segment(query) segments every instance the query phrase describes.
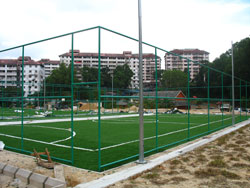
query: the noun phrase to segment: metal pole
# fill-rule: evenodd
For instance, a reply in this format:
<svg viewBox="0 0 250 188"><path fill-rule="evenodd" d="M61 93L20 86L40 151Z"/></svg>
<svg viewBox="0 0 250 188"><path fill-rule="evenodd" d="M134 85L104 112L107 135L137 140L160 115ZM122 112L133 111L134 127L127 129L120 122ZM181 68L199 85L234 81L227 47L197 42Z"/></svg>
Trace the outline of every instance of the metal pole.
<svg viewBox="0 0 250 188"><path fill-rule="evenodd" d="M22 46L22 83L21 98L21 150L24 151L24 138L23 140L24 136L24 46Z"/></svg>
<svg viewBox="0 0 250 188"><path fill-rule="evenodd" d="M155 90L156 94L155 92L156 98L156 147L158 150L158 81L157 64L158 66L157 62L158 64L157 52L157 48L155 48L155 85L156 83L155 88Z"/></svg>
<svg viewBox="0 0 250 188"><path fill-rule="evenodd" d="M224 126L224 100L223 102L224 98L224 85L223 81L224 77L223 73L221 73L221 77L222 89L222 104L221 105L222 109L221 107L222 115L222 126Z"/></svg>
<svg viewBox="0 0 250 188"><path fill-rule="evenodd" d="M189 69L190 61L188 58L187 63L188 68L187 66L188 72L187 71L188 76L188 80L187 84L188 88L188 93L187 91L188 95L188 141L190 137L190 82L189 84L190 80L190 70Z"/></svg>
<svg viewBox="0 0 250 188"><path fill-rule="evenodd" d="M241 97L241 92L242 94L241 90L241 86L242 88L241 83L241 79L240 82L240 122L241 120L241 115L242 107L241 100L242 102Z"/></svg>
<svg viewBox="0 0 250 188"><path fill-rule="evenodd" d="M44 75L44 113L45 111L45 99L46 91L45 78L45 72Z"/></svg>
<svg viewBox="0 0 250 188"><path fill-rule="evenodd" d="M101 29L99 26L98 31L98 171L101 171Z"/></svg>
<svg viewBox="0 0 250 188"><path fill-rule="evenodd" d="M113 113L113 72L111 76L112 76L112 115Z"/></svg>
<svg viewBox="0 0 250 188"><path fill-rule="evenodd" d="M234 97L235 99L234 92L234 67L233 52L233 40L232 43L232 125L236 124L235 123L235 113L234 115L235 102L234 99L235 101Z"/></svg>
<svg viewBox="0 0 250 188"><path fill-rule="evenodd" d="M208 96L208 133L210 130L210 70L208 67L208 92L207 90L208 94L207 93Z"/></svg>
<svg viewBox="0 0 250 188"><path fill-rule="evenodd" d="M141 164L145 163L144 158L144 132L143 113L143 85L142 64L142 33L141 14L141 0L138 0L138 8L139 32L139 158L138 163Z"/></svg>
<svg viewBox="0 0 250 188"><path fill-rule="evenodd" d="M74 101L74 84L73 86L74 80L74 34L72 34L71 37L71 163L74 164L74 138L73 134L74 130L74 115L73 111Z"/></svg>

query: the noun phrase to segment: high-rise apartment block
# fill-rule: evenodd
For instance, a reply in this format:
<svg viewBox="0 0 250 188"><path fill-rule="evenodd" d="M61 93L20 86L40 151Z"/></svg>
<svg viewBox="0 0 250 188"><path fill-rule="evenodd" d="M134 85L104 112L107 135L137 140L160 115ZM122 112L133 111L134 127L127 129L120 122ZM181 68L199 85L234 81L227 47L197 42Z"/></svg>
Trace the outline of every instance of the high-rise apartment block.
<svg viewBox="0 0 250 188"><path fill-rule="evenodd" d="M59 68L60 62L60 61L53 60L47 59L42 59L39 61L38 62L44 65L44 70L46 79L50 74L51 76L52 72L52 71L58 68Z"/></svg>
<svg viewBox="0 0 250 188"><path fill-rule="evenodd" d="M23 76L24 74L23 80L22 79L22 56L17 59L0 59L0 87L5 87L5 88L10 86L15 87L21 87L22 85L22 81L23 81L24 85L24 95L25 97L34 93L40 91L44 78L44 66L42 63L32 60L29 56L25 56L24 59L24 69Z"/></svg>
<svg viewBox="0 0 250 188"><path fill-rule="evenodd" d="M188 68L188 62L186 58L201 63L205 61L209 61L209 53L205 51L197 49L177 49L170 51L170 53L166 53L165 56L165 69L168 70L179 70L183 71ZM200 65L192 62L190 61L189 65L190 77L192 79L198 74L200 69ZM178 57L178 56L172 54L177 54L185 58Z"/></svg>
<svg viewBox="0 0 250 188"><path fill-rule="evenodd" d="M131 51L125 51L121 54L109 53L102 53L101 56L101 68L106 67L107 67L112 71L110 72L114 71L117 66L121 65L128 64L128 65L134 74L132 78L131 84L131 88L139 88L139 56L138 54L134 54L133 55ZM157 70L160 70L161 61L161 57L157 56L157 62L155 65L155 54L151 53L144 53L143 56L143 83L146 87L150 87L150 86L155 84L154 74L156 65L157 63ZM75 50L73 51L74 57L74 67L76 67L76 69L80 69L84 67L85 66L89 67L98 68L98 53L90 53L80 52L79 50ZM59 56L60 58L60 62L65 64L68 65L71 63L71 58L72 52L70 49L70 51Z"/></svg>

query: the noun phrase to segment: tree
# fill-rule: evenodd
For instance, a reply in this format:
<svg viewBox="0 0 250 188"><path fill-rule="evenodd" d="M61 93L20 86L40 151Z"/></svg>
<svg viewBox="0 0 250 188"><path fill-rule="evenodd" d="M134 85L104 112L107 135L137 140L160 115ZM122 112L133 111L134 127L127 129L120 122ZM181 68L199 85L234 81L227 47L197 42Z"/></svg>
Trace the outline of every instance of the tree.
<svg viewBox="0 0 250 188"><path fill-rule="evenodd" d="M106 87L111 88L112 86L112 79L110 71L111 70L107 67L105 67L101 69L101 85L102 87Z"/></svg>
<svg viewBox="0 0 250 188"><path fill-rule="evenodd" d="M68 67L63 63L61 63L59 67L51 72L53 73L48 77L46 79L46 85L47 83L52 84L65 84L70 85L71 83L71 65L68 66ZM78 78L76 76L76 71L74 68L74 83L79 82Z"/></svg>
<svg viewBox="0 0 250 188"><path fill-rule="evenodd" d="M126 89L130 86L133 74L132 70L131 70L127 64L125 64L121 66L117 66L115 70L114 71L114 86L115 88Z"/></svg>
<svg viewBox="0 0 250 188"><path fill-rule="evenodd" d="M234 53L234 75L239 78L240 78L249 82L250 80L249 76L250 70L250 38L246 38L234 44L233 43ZM232 73L232 50L230 49L224 53L220 55L220 57L215 59L212 63L208 63L207 66L231 75ZM202 67L199 72L194 79L192 84L197 87L203 86L207 86L207 72L208 68ZM222 73L219 73L215 71L211 70L209 76L210 86L221 86L222 84ZM230 87L225 87L223 93L225 98L229 97L230 99L232 79L229 75L223 74L223 84L224 86L228 86ZM210 95L211 93L211 97L220 96L222 92L218 89L212 89ZM235 91L235 97L238 98L240 94L239 89ZM239 85L239 79L235 79L235 86ZM244 81L240 84L245 84L245 82ZM246 91L242 90L242 94ZM201 90L199 90L199 93L201 93Z"/></svg>
<svg viewBox="0 0 250 188"><path fill-rule="evenodd" d="M71 82L71 65L68 66L68 67L63 63L62 62L58 68L52 71L52 74L48 77L46 79L46 96L58 94L62 96L68 96L72 94L70 94L71 86L70 88ZM79 82L79 81L76 75L76 71L74 68L74 75L73 82L75 83ZM61 84L61 86L58 85Z"/></svg>
<svg viewBox="0 0 250 188"><path fill-rule="evenodd" d="M183 72L179 70L165 70L162 75L161 84L162 87L168 88L172 88L185 87L187 86L188 76L188 75Z"/></svg>
<svg viewBox="0 0 250 188"><path fill-rule="evenodd" d="M82 69L82 81L85 82L94 82L98 81L98 69L96 68L84 66Z"/></svg>
<svg viewBox="0 0 250 188"><path fill-rule="evenodd" d="M98 68L96 68L84 66L82 70L82 81L85 82L94 82L98 81ZM106 87L110 88L112 84L112 79L110 73L110 69L107 67L105 67L101 69L101 87Z"/></svg>

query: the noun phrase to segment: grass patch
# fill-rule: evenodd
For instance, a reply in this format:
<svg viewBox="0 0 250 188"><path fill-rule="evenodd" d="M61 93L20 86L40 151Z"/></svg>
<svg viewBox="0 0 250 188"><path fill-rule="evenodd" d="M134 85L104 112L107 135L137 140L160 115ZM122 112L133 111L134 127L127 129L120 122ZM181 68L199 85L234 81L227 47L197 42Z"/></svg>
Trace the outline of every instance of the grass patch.
<svg viewBox="0 0 250 188"><path fill-rule="evenodd" d="M217 169L211 168L207 168L209 169L200 169L196 171L195 172L195 176L199 178L203 178L214 177L220 175L221 175L229 179L240 179L242 178L238 175L234 173L230 172L226 170L222 170L215 168Z"/></svg>
<svg viewBox="0 0 250 188"><path fill-rule="evenodd" d="M161 180L157 179L153 179L149 181L156 185L165 185L170 181L167 179Z"/></svg>
<svg viewBox="0 0 250 188"><path fill-rule="evenodd" d="M250 183L245 181L236 181L232 182L236 185L237 185L241 188L249 188L250 187Z"/></svg>
<svg viewBox="0 0 250 188"><path fill-rule="evenodd" d="M250 165L243 163L236 163L232 165L233 167L240 168L249 168L250 166Z"/></svg>
<svg viewBox="0 0 250 188"><path fill-rule="evenodd" d="M170 171L165 173L169 175L174 175L179 174L179 172L174 170L172 170Z"/></svg>
<svg viewBox="0 0 250 188"><path fill-rule="evenodd" d="M176 160L171 160L170 163L170 165L178 165L183 163L179 160L175 159Z"/></svg>
<svg viewBox="0 0 250 188"><path fill-rule="evenodd" d="M210 162L209 162L208 166L213 167L219 168L223 168L227 167L227 164L221 159L216 159L214 160Z"/></svg>
<svg viewBox="0 0 250 188"><path fill-rule="evenodd" d="M226 148L236 148L239 147L235 144L228 144L227 143Z"/></svg>
<svg viewBox="0 0 250 188"><path fill-rule="evenodd" d="M229 160L234 161L240 161L239 158L231 157L230 156Z"/></svg>
<svg viewBox="0 0 250 188"><path fill-rule="evenodd" d="M189 180L183 177L177 176L175 177L173 177L169 180L173 181L173 184L179 184L179 183L187 180Z"/></svg>
<svg viewBox="0 0 250 188"><path fill-rule="evenodd" d="M222 145L226 144L226 142L228 139L228 135L224 135L226 136L223 136L218 139L217 140L217 145L221 146Z"/></svg>
<svg viewBox="0 0 250 188"><path fill-rule="evenodd" d="M218 155L214 155L214 156L209 157L214 160L223 160L223 157Z"/></svg>
<svg viewBox="0 0 250 188"><path fill-rule="evenodd" d="M197 156L197 158L196 162L207 162L208 161L205 155L200 154L200 155Z"/></svg>
<svg viewBox="0 0 250 188"><path fill-rule="evenodd" d="M182 162L189 162L190 161L190 157L183 157L181 158Z"/></svg>
<svg viewBox="0 0 250 188"><path fill-rule="evenodd" d="M127 184L122 187L124 188L134 188L136 187L132 184Z"/></svg>
<svg viewBox="0 0 250 188"><path fill-rule="evenodd" d="M241 158L244 159L246 161L250 162L250 156L248 155L244 156Z"/></svg>
<svg viewBox="0 0 250 188"><path fill-rule="evenodd" d="M142 178L146 179L150 179L148 180L153 179L157 179L161 176L157 173L148 173L144 175L143 174Z"/></svg>
<svg viewBox="0 0 250 188"><path fill-rule="evenodd" d="M234 173L230 172L226 170L222 170L221 172L221 176L222 175L227 178L230 179L240 179L242 178L238 175Z"/></svg>
<svg viewBox="0 0 250 188"><path fill-rule="evenodd" d="M238 140L234 143L239 144L245 144L248 143L244 140Z"/></svg>
<svg viewBox="0 0 250 188"><path fill-rule="evenodd" d="M188 174L192 174L190 170L184 169L185 170L181 170L180 173Z"/></svg>
<svg viewBox="0 0 250 188"><path fill-rule="evenodd" d="M247 152L245 148L240 147L236 147L235 149L234 147L234 151L238 151L242 153L246 153Z"/></svg>
<svg viewBox="0 0 250 188"><path fill-rule="evenodd" d="M220 174L220 170L218 169L209 168L207 169L200 169L195 171L194 173L196 177L201 178L207 178L212 176L216 176Z"/></svg>

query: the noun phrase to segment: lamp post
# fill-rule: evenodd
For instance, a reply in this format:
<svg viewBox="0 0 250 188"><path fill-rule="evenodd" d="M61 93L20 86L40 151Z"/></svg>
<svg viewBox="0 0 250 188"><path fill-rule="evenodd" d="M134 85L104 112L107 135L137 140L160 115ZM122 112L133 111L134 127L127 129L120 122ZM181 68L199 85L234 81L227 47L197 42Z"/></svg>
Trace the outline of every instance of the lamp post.
<svg viewBox="0 0 250 188"><path fill-rule="evenodd" d="M139 158L138 162L139 164L143 164L146 163L144 159L144 131L143 112L143 84L142 65L142 33L141 14L141 0L138 0L138 17L139 35Z"/></svg>
<svg viewBox="0 0 250 188"><path fill-rule="evenodd" d="M235 103L234 88L234 64L233 49L233 40L232 42L232 49L231 47L232 53L232 125L236 124L235 123L235 114L234 113Z"/></svg>

